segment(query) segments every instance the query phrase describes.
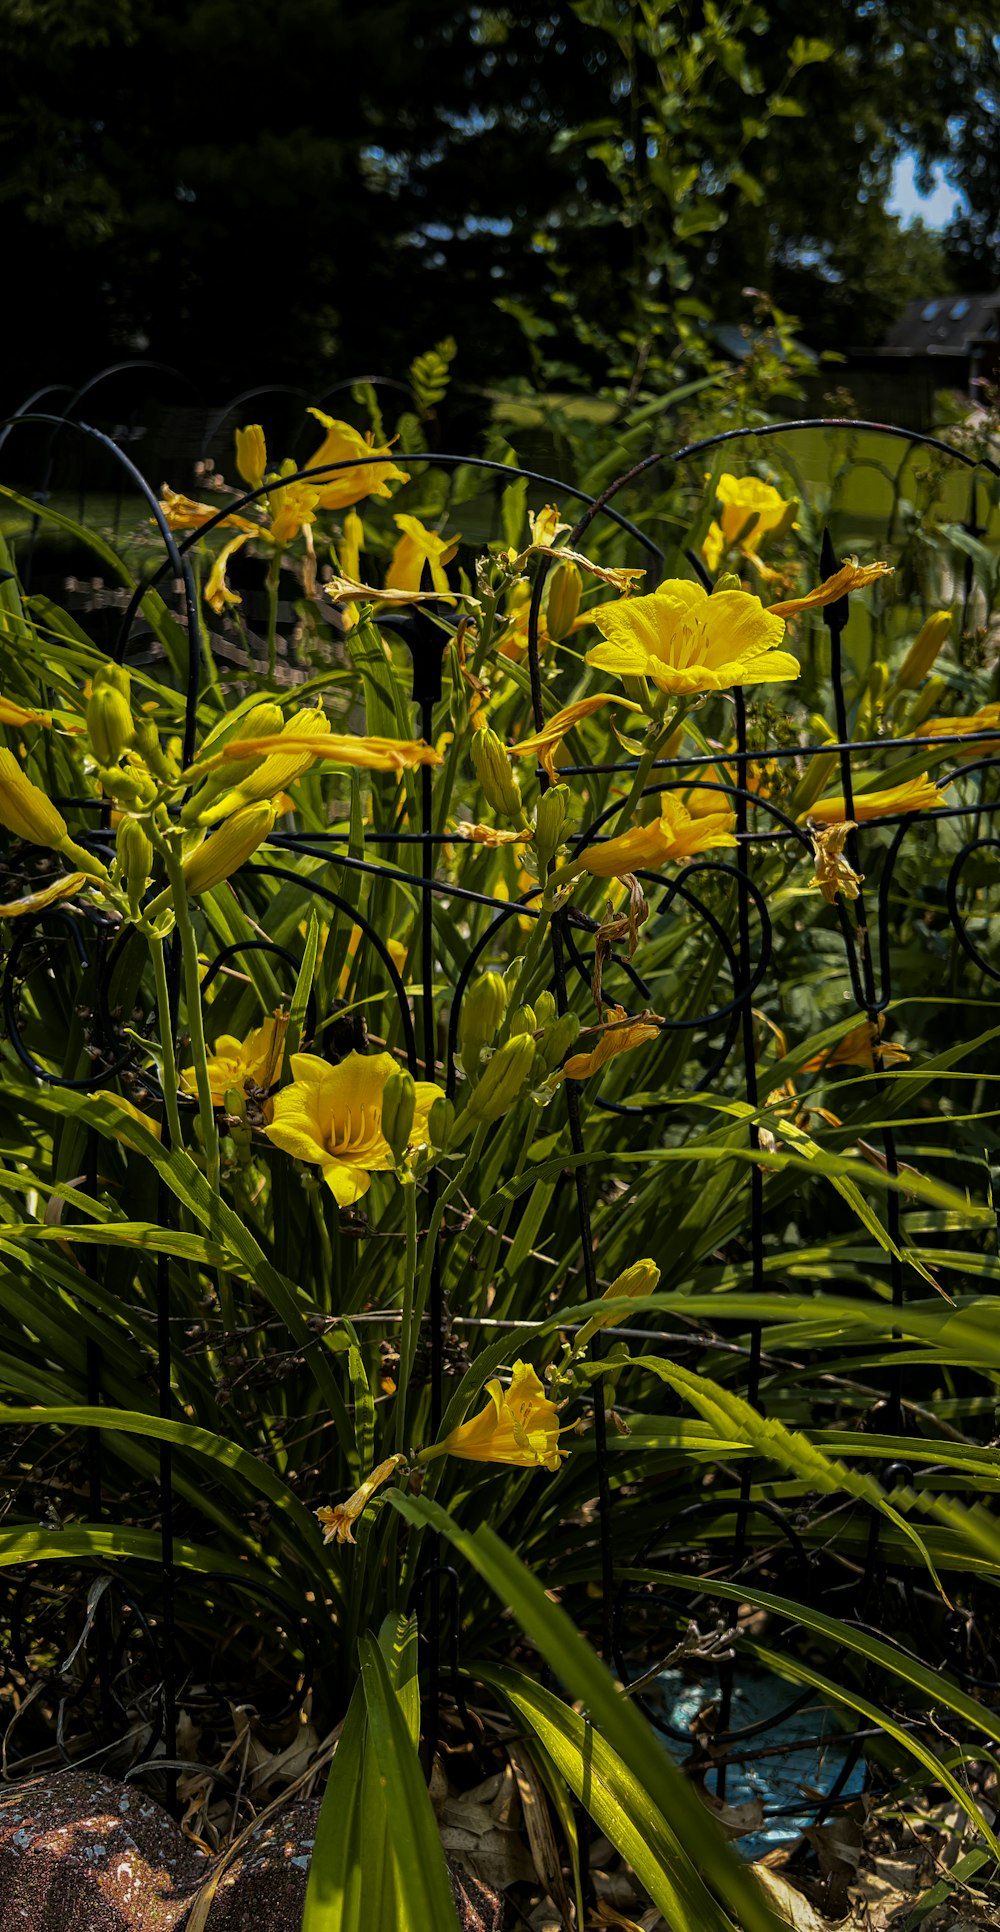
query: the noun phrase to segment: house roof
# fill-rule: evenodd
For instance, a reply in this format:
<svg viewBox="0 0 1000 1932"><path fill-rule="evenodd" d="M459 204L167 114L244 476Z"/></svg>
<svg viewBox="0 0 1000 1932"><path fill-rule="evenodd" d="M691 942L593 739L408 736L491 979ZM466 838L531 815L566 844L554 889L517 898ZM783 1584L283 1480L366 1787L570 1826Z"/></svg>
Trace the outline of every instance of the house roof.
<svg viewBox="0 0 1000 1932"><path fill-rule="evenodd" d="M969 354L980 344L1000 339L1000 289L984 294L954 295L923 298L911 301L885 338L885 349L920 354L949 354L959 356Z"/></svg>

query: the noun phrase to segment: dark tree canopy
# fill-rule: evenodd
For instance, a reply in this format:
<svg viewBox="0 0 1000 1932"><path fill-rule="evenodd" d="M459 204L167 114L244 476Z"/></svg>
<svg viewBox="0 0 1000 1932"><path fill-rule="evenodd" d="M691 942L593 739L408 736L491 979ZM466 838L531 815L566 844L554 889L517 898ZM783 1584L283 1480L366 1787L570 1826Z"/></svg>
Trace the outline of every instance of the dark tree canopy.
<svg viewBox="0 0 1000 1932"><path fill-rule="evenodd" d="M13 313L3 387L7 407L37 381L79 378L114 356L144 353L187 368L214 395L263 379L315 385L378 366L393 374L445 333L458 338L463 378L480 384L530 370L529 329L550 366L592 375L647 353L650 331L669 359L699 320L745 320L749 285L804 318L802 334L820 347L877 339L912 293L1000 282L997 36L990 0L974 0L971 15L948 0L907 0L903 7L843 0L731 0L727 8L601 0L481 7L436 0L258 0L176 0L16 0L0 13L2 196L9 311ZM971 204L944 251L927 231L904 229L885 209L894 160L906 148L925 166L946 157Z"/></svg>

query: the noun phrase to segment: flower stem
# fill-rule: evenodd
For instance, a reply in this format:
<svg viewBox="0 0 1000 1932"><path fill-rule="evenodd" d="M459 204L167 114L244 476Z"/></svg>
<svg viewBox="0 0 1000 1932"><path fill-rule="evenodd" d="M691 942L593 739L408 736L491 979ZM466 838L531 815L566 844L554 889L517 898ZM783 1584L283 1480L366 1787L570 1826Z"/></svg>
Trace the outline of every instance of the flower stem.
<svg viewBox="0 0 1000 1932"><path fill-rule="evenodd" d="M198 966L197 941L191 917L182 863L175 842L171 839L166 842L166 859L178 937L181 945L185 982L188 1027L197 1089L208 1184L212 1194L219 1194L221 1172L218 1132L207 1062L207 1052Z"/></svg>
<svg viewBox="0 0 1000 1932"><path fill-rule="evenodd" d="M278 596L281 565L281 555L279 550L269 566L266 585L268 601L267 623L268 679L273 681L276 669Z"/></svg>
<svg viewBox="0 0 1000 1932"><path fill-rule="evenodd" d="M633 779L631 789L613 828L613 836L623 832L629 827L633 812L642 795L659 752L670 739L682 723L690 707L690 699L682 699L672 714L661 727L652 742L641 755Z"/></svg>
<svg viewBox="0 0 1000 1932"><path fill-rule="evenodd" d="M414 1351L413 1322L417 1269L417 1187L411 1180L404 1187L405 1256L399 1355L399 1368L398 1397L396 1407L396 1450L403 1450L407 1416L406 1398L409 1370Z"/></svg>
<svg viewBox="0 0 1000 1932"><path fill-rule="evenodd" d="M161 1048L161 1069L162 1087L170 1142L172 1147L182 1148L183 1140L177 1098L177 1075L171 1011L162 938L150 934L149 943L156 992Z"/></svg>

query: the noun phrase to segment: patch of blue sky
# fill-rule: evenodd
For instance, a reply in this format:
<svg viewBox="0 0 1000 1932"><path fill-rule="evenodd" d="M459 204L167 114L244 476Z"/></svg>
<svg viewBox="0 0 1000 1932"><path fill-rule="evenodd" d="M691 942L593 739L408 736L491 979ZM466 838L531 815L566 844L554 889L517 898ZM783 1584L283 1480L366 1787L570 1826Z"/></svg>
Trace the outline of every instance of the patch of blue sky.
<svg viewBox="0 0 1000 1932"><path fill-rule="evenodd" d="M896 162L891 193L887 205L889 212L901 217L905 226L919 217L930 229L944 229L966 206L963 196L948 180L945 169L939 164L932 172L933 185L929 194L922 194L917 186L915 156L907 152Z"/></svg>

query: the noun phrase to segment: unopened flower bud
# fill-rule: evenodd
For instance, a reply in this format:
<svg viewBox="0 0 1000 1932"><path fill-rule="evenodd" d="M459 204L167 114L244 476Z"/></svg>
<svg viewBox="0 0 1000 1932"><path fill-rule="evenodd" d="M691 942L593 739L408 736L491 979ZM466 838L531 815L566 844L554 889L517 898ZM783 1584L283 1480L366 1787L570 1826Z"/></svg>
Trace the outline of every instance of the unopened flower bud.
<svg viewBox="0 0 1000 1932"><path fill-rule="evenodd" d="M519 1097L530 1074L535 1057L535 1043L530 1034L519 1034L507 1040L493 1055L486 1065L469 1101L469 1115L478 1124L492 1123L507 1113Z"/></svg>
<svg viewBox="0 0 1000 1932"><path fill-rule="evenodd" d="M535 1002L536 1025L541 1028L549 1027L557 1016L557 1009L554 996L547 990L543 990L537 997Z"/></svg>
<svg viewBox="0 0 1000 1932"><path fill-rule="evenodd" d="M266 446L263 428L255 424L235 430L235 460L237 472L252 490L262 487L265 479L266 457Z"/></svg>
<svg viewBox="0 0 1000 1932"><path fill-rule="evenodd" d="M43 791L28 778L9 749L0 750L0 822L17 837L37 845L59 849L69 834L65 820Z"/></svg>
<svg viewBox="0 0 1000 1932"><path fill-rule="evenodd" d="M127 893L133 918L139 917L140 903L153 868L153 846L143 826L134 817L124 816L118 828L116 846L119 869Z"/></svg>
<svg viewBox="0 0 1000 1932"><path fill-rule="evenodd" d="M824 792L831 778L839 766L840 754L836 751L816 753L809 758L805 772L792 795L789 805L789 811L796 816L806 812Z"/></svg>
<svg viewBox="0 0 1000 1932"><path fill-rule="evenodd" d="M245 759L227 759L214 770L208 773L182 808L181 821L186 825L198 822L208 807L216 802L222 793L227 793L237 788L266 761L262 753ZM258 739L281 734L285 721L279 705L272 701L263 701L247 711L231 725L224 728L205 745L205 755L213 755L243 739Z"/></svg>
<svg viewBox="0 0 1000 1932"><path fill-rule="evenodd" d="M867 681L867 686L872 714L877 709L883 699L889 683L889 670L887 665L882 659L875 659L870 666Z"/></svg>
<svg viewBox="0 0 1000 1932"><path fill-rule="evenodd" d="M534 1032L536 1028L536 1017L533 1008L527 1004L523 1004L513 1010L509 1025L509 1032L510 1036Z"/></svg>
<svg viewBox="0 0 1000 1932"><path fill-rule="evenodd" d="M897 687L901 689L913 689L921 683L933 666L951 631L951 612L943 609L934 613L926 620L912 644L896 676Z"/></svg>
<svg viewBox="0 0 1000 1932"><path fill-rule="evenodd" d="M549 636L558 643L571 632L579 611L582 588L582 577L577 564L563 561L555 570L550 580L546 614L546 626Z"/></svg>
<svg viewBox="0 0 1000 1932"><path fill-rule="evenodd" d="M542 1039L538 1044L539 1058L545 1071L550 1072L561 1063L578 1038L582 1025L576 1012L568 1011L548 1025Z"/></svg>
<svg viewBox="0 0 1000 1932"><path fill-rule="evenodd" d="M653 1293L659 1285L661 1270L650 1258L644 1258L634 1263L617 1276L604 1293L602 1299L612 1300L625 1298L636 1299ZM577 1336L573 1352L578 1353L598 1330L614 1326L624 1319L624 1314L611 1317L598 1315L591 1318Z"/></svg>
<svg viewBox="0 0 1000 1932"><path fill-rule="evenodd" d="M170 758L161 748L158 729L151 719L141 719L135 723L133 747L154 777L164 784L175 780L179 772L176 761Z"/></svg>
<svg viewBox="0 0 1000 1932"><path fill-rule="evenodd" d="M714 585L712 594L733 591L740 591L742 587L740 577L734 572L724 572L719 576Z"/></svg>
<svg viewBox="0 0 1000 1932"><path fill-rule="evenodd" d="M947 687L947 681L938 674L927 680L923 690L914 698L902 721L901 735L908 736L922 723L937 712Z"/></svg>
<svg viewBox="0 0 1000 1932"><path fill-rule="evenodd" d="M221 883L242 866L268 835L273 827L276 815L275 806L268 801L259 801L240 809L198 847L184 862L183 871L188 894L194 895L204 892Z"/></svg>
<svg viewBox="0 0 1000 1932"><path fill-rule="evenodd" d="M416 1083L408 1070L401 1068L390 1074L383 1089L381 1118L382 1134L390 1149L397 1167L401 1165L406 1153L414 1121L416 1104Z"/></svg>
<svg viewBox="0 0 1000 1932"><path fill-rule="evenodd" d="M227 1120L227 1131L232 1143L237 1163L241 1168L249 1165L252 1155L252 1133L248 1123L246 1094L237 1088L231 1088L226 1091L224 1103Z"/></svg>
<svg viewBox="0 0 1000 1932"><path fill-rule="evenodd" d="M121 666L107 665L96 674L86 710L87 729L96 760L101 766L114 766L133 742L134 728L130 700L130 682L128 673Z"/></svg>
<svg viewBox="0 0 1000 1932"><path fill-rule="evenodd" d="M454 1124L455 1111L453 1103L441 1094L432 1104L427 1119L427 1128L430 1147L444 1151L449 1145Z"/></svg>
<svg viewBox="0 0 1000 1932"><path fill-rule="evenodd" d="M487 725L473 734L471 748L472 762L483 793L494 810L508 818L520 818L522 810L520 789L505 748L496 733Z"/></svg>
<svg viewBox="0 0 1000 1932"><path fill-rule="evenodd" d="M481 1050L492 1042L503 1020L507 1003L507 991L504 981L498 974L487 972L479 977L468 990L462 1004L459 1026L459 1040L462 1066L468 1077L474 1080L478 1074Z"/></svg>
<svg viewBox="0 0 1000 1932"><path fill-rule="evenodd" d="M540 876L544 873L560 847L566 823L569 798L569 791L566 785L550 785L538 801L535 813L535 853Z"/></svg>
<svg viewBox="0 0 1000 1932"><path fill-rule="evenodd" d="M149 803L155 795L156 786L148 771L130 761L127 766L97 767L96 777L104 794L114 800L116 806L126 809L135 809Z"/></svg>

